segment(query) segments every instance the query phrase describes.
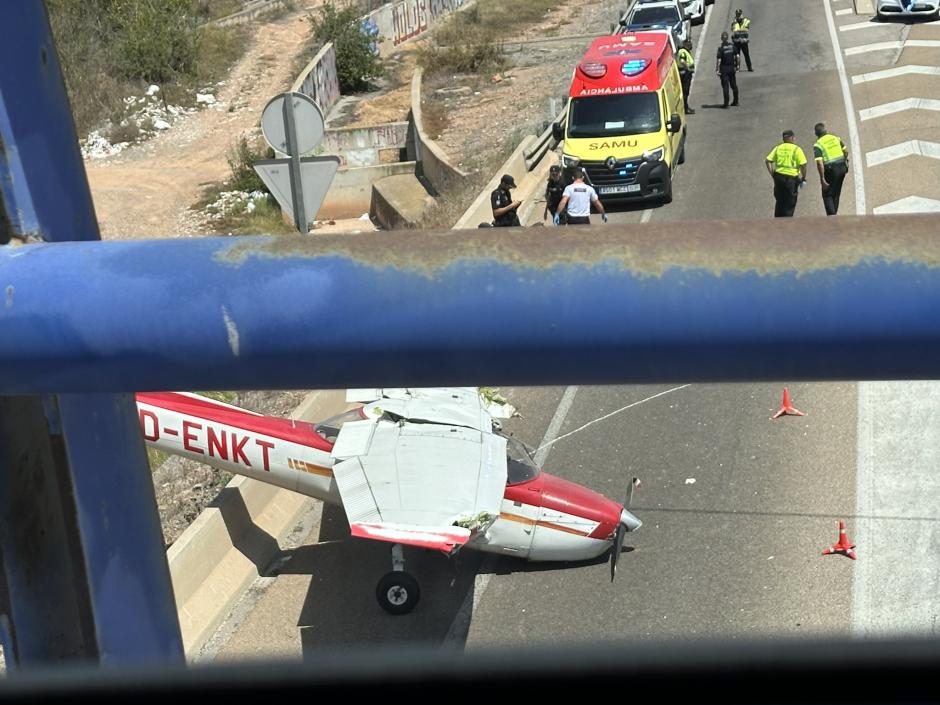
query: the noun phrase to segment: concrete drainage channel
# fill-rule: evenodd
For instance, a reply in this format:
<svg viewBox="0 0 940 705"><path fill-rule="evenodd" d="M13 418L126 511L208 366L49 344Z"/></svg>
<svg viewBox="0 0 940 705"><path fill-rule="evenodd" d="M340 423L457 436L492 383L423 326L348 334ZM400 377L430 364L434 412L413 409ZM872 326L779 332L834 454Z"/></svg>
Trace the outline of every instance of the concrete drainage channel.
<svg viewBox="0 0 940 705"><path fill-rule="evenodd" d="M314 511L319 502L303 495L238 476L231 481L212 504L202 512L169 549L167 556L180 624L184 650L189 662L196 657L254 581L277 559L285 542L305 516ZM292 414L291 418L312 421L327 418L348 408L344 390L312 391Z"/></svg>

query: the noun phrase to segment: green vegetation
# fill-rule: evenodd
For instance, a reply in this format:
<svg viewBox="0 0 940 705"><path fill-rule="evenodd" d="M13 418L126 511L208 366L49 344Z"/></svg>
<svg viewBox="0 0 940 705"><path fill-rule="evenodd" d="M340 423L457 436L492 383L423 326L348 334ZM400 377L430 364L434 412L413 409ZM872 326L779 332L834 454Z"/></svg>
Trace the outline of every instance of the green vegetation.
<svg viewBox="0 0 940 705"><path fill-rule="evenodd" d="M192 106L196 89L221 79L244 51L247 28L243 26L224 29L202 24L215 15L216 8L231 9L233 0L44 0L78 132L83 135L107 118L117 126L126 115L125 96L140 95L148 83L161 85L163 101Z"/></svg>
<svg viewBox="0 0 940 705"><path fill-rule="evenodd" d="M339 10L329 1L317 9L318 16L310 15L308 19L312 27L316 44L322 46L329 42L333 43L336 53L337 76L341 92L346 93L361 91L368 88L371 80L384 76L384 68L379 58L372 51L373 39L362 31L360 16L362 12L358 6L350 4Z"/></svg>

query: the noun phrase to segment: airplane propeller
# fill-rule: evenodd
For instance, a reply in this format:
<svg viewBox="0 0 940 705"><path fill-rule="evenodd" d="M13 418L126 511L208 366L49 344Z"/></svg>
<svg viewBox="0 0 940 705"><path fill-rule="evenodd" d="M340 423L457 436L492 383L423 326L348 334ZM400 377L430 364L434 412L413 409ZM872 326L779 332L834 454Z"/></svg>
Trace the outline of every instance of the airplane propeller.
<svg viewBox="0 0 940 705"><path fill-rule="evenodd" d="M641 525L641 521L628 511L633 499L634 489L640 485L640 480L635 476L628 487L624 508L621 514L621 520L618 525L613 545L611 551L610 563L611 581L613 583L616 573L616 568L621 552L626 531L632 531L638 529Z"/></svg>

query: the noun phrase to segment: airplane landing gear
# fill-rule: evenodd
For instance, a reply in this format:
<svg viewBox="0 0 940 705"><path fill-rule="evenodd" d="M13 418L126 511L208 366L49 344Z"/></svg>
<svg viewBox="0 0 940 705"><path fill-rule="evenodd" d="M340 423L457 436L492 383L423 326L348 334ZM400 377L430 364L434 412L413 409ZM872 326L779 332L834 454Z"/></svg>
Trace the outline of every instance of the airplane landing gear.
<svg viewBox="0 0 940 705"><path fill-rule="evenodd" d="M419 601L420 595L420 589L417 580L412 576L404 571L404 565L403 550L401 544L393 544L392 549L393 571L383 576L378 583L376 589L376 596L380 606L389 613L395 615L402 615L411 612Z"/></svg>

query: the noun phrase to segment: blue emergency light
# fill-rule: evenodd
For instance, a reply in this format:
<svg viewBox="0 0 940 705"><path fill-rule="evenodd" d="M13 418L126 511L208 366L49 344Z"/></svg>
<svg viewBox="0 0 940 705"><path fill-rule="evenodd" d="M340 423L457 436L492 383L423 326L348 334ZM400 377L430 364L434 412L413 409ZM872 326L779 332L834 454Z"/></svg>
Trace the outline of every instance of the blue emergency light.
<svg viewBox="0 0 940 705"><path fill-rule="evenodd" d="M631 59L623 64L621 68L622 74L626 76L635 76L641 73L649 66L650 62L648 59Z"/></svg>

